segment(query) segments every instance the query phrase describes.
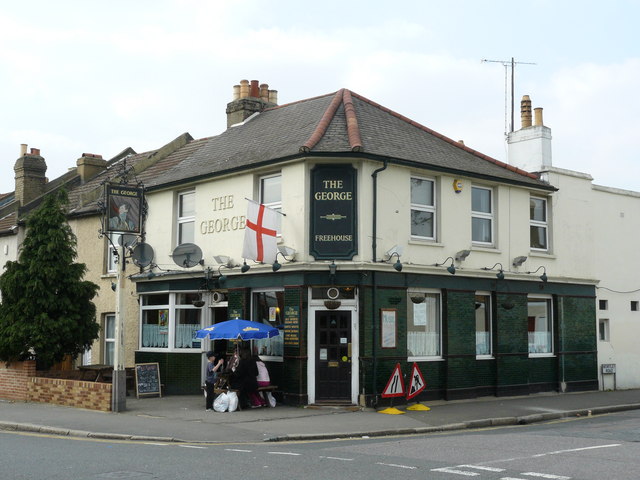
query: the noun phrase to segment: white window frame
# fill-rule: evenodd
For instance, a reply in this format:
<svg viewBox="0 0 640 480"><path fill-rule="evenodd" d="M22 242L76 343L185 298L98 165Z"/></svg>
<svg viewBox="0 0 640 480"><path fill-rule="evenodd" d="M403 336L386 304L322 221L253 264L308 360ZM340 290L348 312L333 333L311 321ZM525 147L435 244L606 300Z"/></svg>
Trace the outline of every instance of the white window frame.
<svg viewBox="0 0 640 480"><path fill-rule="evenodd" d="M108 237L106 240L106 246L107 250L106 255L106 267L105 271L109 274L113 274L117 273L119 263L117 263L118 256L115 250L118 248L119 242L120 233L107 233Z"/></svg>
<svg viewBox="0 0 640 480"><path fill-rule="evenodd" d="M544 202L544 220L535 220L532 218L531 205L529 209L530 223L530 249L534 251L538 251L545 252L549 251L549 198L534 196L532 195L530 198L530 202L536 200ZM534 228L539 229L543 229L545 234L545 248L538 247L534 247L531 243L531 230Z"/></svg>
<svg viewBox="0 0 640 480"><path fill-rule="evenodd" d="M598 340L602 342L610 342L610 323L609 319L602 318L598 320Z"/></svg>
<svg viewBox="0 0 640 480"><path fill-rule="evenodd" d="M282 207L282 174L279 172L259 177L259 193L260 203L267 207L277 211L281 211ZM279 179L280 188L276 199L265 199L265 191L264 184L270 180L275 178Z"/></svg>
<svg viewBox="0 0 640 480"><path fill-rule="evenodd" d="M490 292L479 291L475 293L476 318L475 316L476 326L475 332L476 334L476 357L479 359L488 359L493 358L493 320L492 297ZM484 309L485 319L488 319L488 343L488 352L479 353L479 348L483 343L481 337L479 340L479 329L478 329L480 320L478 316L479 309L477 304L479 303L477 297L482 297L486 300L483 304L486 308Z"/></svg>
<svg viewBox="0 0 640 480"><path fill-rule="evenodd" d="M185 243L193 243L195 239L194 238L186 239L190 241L183 241L182 234L182 227L187 224L192 224L192 231L195 238L195 214L196 210L195 203L195 190L188 190L190 191L179 192L177 197L176 216L177 220L176 231L176 246ZM188 196L192 196L194 205L193 214L183 216L182 211L183 199Z"/></svg>
<svg viewBox="0 0 640 480"><path fill-rule="evenodd" d="M494 207L495 201L494 188L475 185L472 188L472 203L471 207L472 225L472 243L477 245L486 246L494 246ZM490 239L488 242L481 240L473 239L473 219L476 218L482 220L488 220L490 224ZM489 194L490 207L489 212L485 212L474 210L473 199L473 194L474 190L478 190L487 191Z"/></svg>
<svg viewBox="0 0 640 480"><path fill-rule="evenodd" d="M194 352L201 349L201 345L194 345L190 347L175 347L176 325L179 310L194 310L200 313L200 317L197 326L198 329L202 328L204 309L188 304L177 304L177 296L183 294L196 294L199 292L191 291L176 291L174 292L160 291L140 295L139 339L139 347L141 351L172 352ZM143 324L144 312L151 310L167 310L168 315L167 326L167 347L161 347L154 346L150 347L143 346L144 339ZM168 295L169 304L153 305L146 305L144 297L148 295Z"/></svg>
<svg viewBox="0 0 640 480"><path fill-rule="evenodd" d="M529 295L527 299L527 307L528 311L527 316L527 325L528 343L529 357L546 357L555 356L554 351L555 347L554 342L554 317L553 304L551 296L547 296ZM542 301L546 302L547 307L546 318L547 318L549 350L548 352L532 352L531 332L528 331L529 311L529 302L540 302Z"/></svg>
<svg viewBox="0 0 640 480"><path fill-rule="evenodd" d="M411 238L419 240L424 240L435 241L437 238L437 184L435 179L416 175L411 175L410 180L410 185L409 194L411 203L410 212L410 228ZM411 224L414 211L419 212L426 212L432 214L432 230L433 228L432 236L423 236L414 234L413 229ZM432 205L428 204L414 203L412 199L412 185L414 180L430 182L432 185Z"/></svg>
<svg viewBox="0 0 640 480"><path fill-rule="evenodd" d="M104 314L103 344L103 363L109 365L114 365L114 359L113 357L110 362L107 355L109 345L113 348L113 354L115 354L115 328L116 316L114 313ZM109 327L108 329L109 322L113 322L113 337L108 336Z"/></svg>
<svg viewBox="0 0 640 480"><path fill-rule="evenodd" d="M260 288L252 289L251 294L251 320L262 323L261 319L255 318L255 310L257 307L255 304L255 295L257 294L271 292L282 292L284 296L284 288L278 287L272 288ZM282 355L264 355L257 352L261 359L269 361L282 362L284 355L284 330L280 330L280 335L266 339L270 342L278 342L282 343L281 347L282 351ZM284 307L280 314L283 323L284 321ZM270 321L269 325L274 327L278 324L272 324ZM253 342L259 346L260 340Z"/></svg>
<svg viewBox="0 0 640 480"><path fill-rule="evenodd" d="M442 360L443 324L442 304L443 298L441 290L433 289L420 289L407 292L407 326L406 330L407 338L407 357L408 361L427 361ZM427 309L428 306L426 300L420 303L414 303L410 297L423 294L429 296L437 296L436 300L437 314L437 337L436 346L437 352L432 355L428 354L424 355L416 354L410 354L412 345L419 340L419 336L415 335L413 339L411 333L416 333L417 331L410 331L409 326L409 322L414 322L416 310ZM425 311L425 334L428 322Z"/></svg>

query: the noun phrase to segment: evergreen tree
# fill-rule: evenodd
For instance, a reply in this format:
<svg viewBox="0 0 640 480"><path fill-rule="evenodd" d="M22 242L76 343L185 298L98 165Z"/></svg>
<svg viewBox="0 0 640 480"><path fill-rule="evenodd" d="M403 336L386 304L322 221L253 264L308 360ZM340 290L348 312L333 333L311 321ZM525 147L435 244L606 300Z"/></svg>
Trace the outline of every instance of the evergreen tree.
<svg viewBox="0 0 640 480"><path fill-rule="evenodd" d="M61 191L48 195L38 209L31 213L26 221L27 232L17 262L7 262L4 273L0 277L0 289L2 296L0 307L0 358L7 360L20 360L35 356L39 369L45 369L60 361L68 354L74 357L88 349L98 336L99 326L95 319L96 308L92 301L99 287L92 282L82 280L87 269L84 264L74 262L77 256L76 247L76 238L66 220L65 209L67 202L67 192Z"/></svg>

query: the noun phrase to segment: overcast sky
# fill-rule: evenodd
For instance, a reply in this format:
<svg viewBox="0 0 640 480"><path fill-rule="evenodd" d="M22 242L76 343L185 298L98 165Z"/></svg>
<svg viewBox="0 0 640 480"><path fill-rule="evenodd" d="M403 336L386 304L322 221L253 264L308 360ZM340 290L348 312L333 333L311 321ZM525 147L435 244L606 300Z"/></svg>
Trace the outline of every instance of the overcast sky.
<svg viewBox="0 0 640 480"><path fill-rule="evenodd" d="M596 184L640 191L640 50L637 22L640 17L640 1L536 0L527 1L433 0L397 1L325 0L321 2L298 0L121 0L99 1L82 0L0 1L0 193L14 190L13 167L22 143L40 149L47 162L50 180L62 175L85 151L110 159L128 146L139 152L158 148L187 131L196 139L221 133L226 127L225 105L232 100L232 87L242 79L257 80L278 91L279 105L328 93L344 87L499 160L506 161L505 135L510 99L504 87L511 73L500 61L524 62L515 67L516 130L519 126L519 99L528 93L535 107L544 107L544 123L553 130L553 165L592 174Z"/></svg>

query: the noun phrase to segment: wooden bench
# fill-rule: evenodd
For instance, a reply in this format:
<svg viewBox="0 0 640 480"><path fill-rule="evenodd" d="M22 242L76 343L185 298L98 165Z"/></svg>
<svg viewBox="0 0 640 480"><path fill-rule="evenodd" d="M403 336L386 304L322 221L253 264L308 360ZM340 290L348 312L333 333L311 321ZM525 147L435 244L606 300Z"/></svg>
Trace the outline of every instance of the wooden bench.
<svg viewBox="0 0 640 480"><path fill-rule="evenodd" d="M258 387L256 391L261 395L263 399L267 406L270 406L267 393L276 391L279 386L273 385L264 386ZM226 387L222 388L218 387L214 387L214 394L218 395L222 393L235 392L237 395L239 392L239 390L233 389ZM243 410L239 402L238 406L238 410Z"/></svg>

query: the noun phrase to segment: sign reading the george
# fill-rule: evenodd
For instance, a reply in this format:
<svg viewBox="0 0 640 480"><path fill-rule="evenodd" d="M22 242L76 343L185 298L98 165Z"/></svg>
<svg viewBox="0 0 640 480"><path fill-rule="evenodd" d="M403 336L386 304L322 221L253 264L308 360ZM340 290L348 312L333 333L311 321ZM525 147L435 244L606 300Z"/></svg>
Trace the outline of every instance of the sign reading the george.
<svg viewBox="0 0 640 480"><path fill-rule="evenodd" d="M310 252L316 260L321 259L352 259L357 253L357 229L356 180L356 169L349 165L330 165L324 164L315 166L311 172L311 217Z"/></svg>
<svg viewBox="0 0 640 480"><path fill-rule="evenodd" d="M143 190L137 187L115 184L106 184L106 216L104 222L106 232L141 233L141 216L143 201Z"/></svg>

